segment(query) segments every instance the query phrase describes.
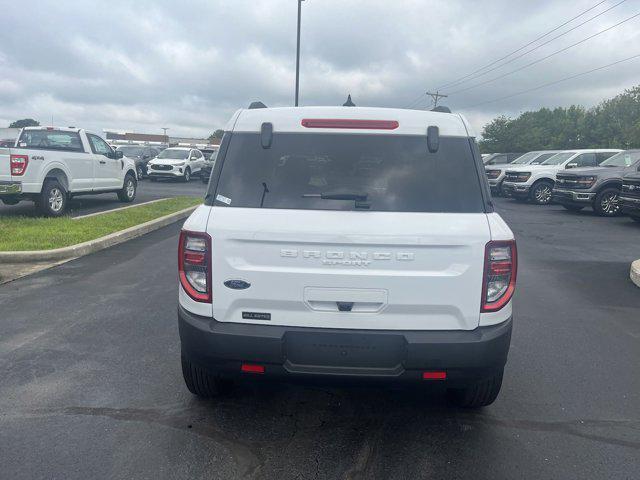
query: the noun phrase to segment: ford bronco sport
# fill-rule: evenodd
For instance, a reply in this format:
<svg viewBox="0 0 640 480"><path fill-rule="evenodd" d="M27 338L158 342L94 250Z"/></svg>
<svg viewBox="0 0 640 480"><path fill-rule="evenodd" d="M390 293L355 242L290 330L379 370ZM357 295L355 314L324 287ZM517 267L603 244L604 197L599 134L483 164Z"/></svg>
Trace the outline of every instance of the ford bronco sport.
<svg viewBox="0 0 640 480"><path fill-rule="evenodd" d="M212 397L235 378L256 376L286 379L321 377L415 382L442 382L455 405L477 407L493 403L500 389L512 331L512 296L515 289L517 258L513 233L494 210L480 154L466 119L457 114L394 109L347 107L252 108L236 112L227 126L204 202L185 223L179 241L179 324L184 379L189 390L199 396Z"/></svg>

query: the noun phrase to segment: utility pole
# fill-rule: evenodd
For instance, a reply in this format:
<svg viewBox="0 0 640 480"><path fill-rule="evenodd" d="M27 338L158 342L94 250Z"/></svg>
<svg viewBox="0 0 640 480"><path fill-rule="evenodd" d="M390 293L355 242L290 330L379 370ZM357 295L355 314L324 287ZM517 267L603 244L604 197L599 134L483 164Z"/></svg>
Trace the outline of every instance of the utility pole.
<svg viewBox="0 0 640 480"><path fill-rule="evenodd" d="M299 80L300 58L300 43L301 21L301 5L303 0L298 0L298 6L297 29L297 40L296 63L296 69L295 92L295 106L297 107L299 103Z"/></svg>
<svg viewBox="0 0 640 480"><path fill-rule="evenodd" d="M449 95L439 94L438 90L434 93L430 92L426 92L427 95L431 96L434 102L434 108L437 107L438 101L441 98L447 98L448 96Z"/></svg>
<svg viewBox="0 0 640 480"><path fill-rule="evenodd" d="M169 143L167 135L167 130L169 130L169 128L164 127L160 128L163 130L166 143L169 144Z"/></svg>

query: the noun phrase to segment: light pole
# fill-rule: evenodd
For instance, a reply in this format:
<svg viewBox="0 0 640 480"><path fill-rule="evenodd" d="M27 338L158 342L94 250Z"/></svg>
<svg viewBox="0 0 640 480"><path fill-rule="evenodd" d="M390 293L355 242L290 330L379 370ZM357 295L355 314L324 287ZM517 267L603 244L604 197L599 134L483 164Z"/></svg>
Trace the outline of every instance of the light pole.
<svg viewBox="0 0 640 480"><path fill-rule="evenodd" d="M163 130L166 143L169 144L168 138L167 135L167 131L169 128L162 127L161 129Z"/></svg>
<svg viewBox="0 0 640 480"><path fill-rule="evenodd" d="M296 69L295 92L295 106L297 107L299 103L299 79L300 57L300 41L301 19L301 5L303 0L298 0L298 6L297 29L297 40L296 63Z"/></svg>

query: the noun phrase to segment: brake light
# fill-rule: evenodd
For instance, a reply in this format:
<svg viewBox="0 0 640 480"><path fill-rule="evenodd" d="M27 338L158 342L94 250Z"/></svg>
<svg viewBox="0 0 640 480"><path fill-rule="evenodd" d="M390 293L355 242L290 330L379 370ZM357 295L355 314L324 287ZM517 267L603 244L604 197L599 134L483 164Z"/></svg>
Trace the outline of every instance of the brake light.
<svg viewBox="0 0 640 480"><path fill-rule="evenodd" d="M326 128L349 129L367 129L388 130L392 130L399 127L399 122L394 120L368 120L346 119L303 119L301 123L303 127L310 128Z"/></svg>
<svg viewBox="0 0 640 480"><path fill-rule="evenodd" d="M211 303L212 299L211 282L211 238L208 234L200 232L192 232L183 230L180 235L179 244L179 255L178 264L180 284L188 295L194 300L200 302Z"/></svg>
<svg viewBox="0 0 640 480"><path fill-rule="evenodd" d="M265 368L263 365L247 364L242 364L241 367L241 371L245 373L264 374L265 372Z"/></svg>
<svg viewBox="0 0 640 480"><path fill-rule="evenodd" d="M18 155L10 154L10 166L11 174L15 176L20 176L24 174L26 170L28 163L28 155Z"/></svg>
<svg viewBox="0 0 640 480"><path fill-rule="evenodd" d="M498 311L506 305L511 299L515 290L517 271L517 252L515 239L510 241L492 241L487 244L485 250L485 259L481 311L486 312Z"/></svg>

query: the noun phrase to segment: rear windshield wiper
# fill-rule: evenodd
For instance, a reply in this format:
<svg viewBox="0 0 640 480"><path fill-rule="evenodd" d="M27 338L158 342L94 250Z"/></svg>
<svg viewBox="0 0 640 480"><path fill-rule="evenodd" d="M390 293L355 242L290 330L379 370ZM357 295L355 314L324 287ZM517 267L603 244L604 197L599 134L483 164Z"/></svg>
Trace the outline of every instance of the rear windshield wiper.
<svg viewBox="0 0 640 480"><path fill-rule="evenodd" d="M333 193L321 193L317 194L315 193L303 194L302 197L305 198L318 198L326 200L353 200L355 203L355 209L370 209L370 203L366 202L369 194L363 193L341 192L335 192Z"/></svg>
<svg viewBox="0 0 640 480"><path fill-rule="evenodd" d="M339 193L321 193L317 194L315 193L303 194L302 197L307 198L317 198L329 200L345 200L364 201L368 198L368 194L358 193L348 193L350 192Z"/></svg>

